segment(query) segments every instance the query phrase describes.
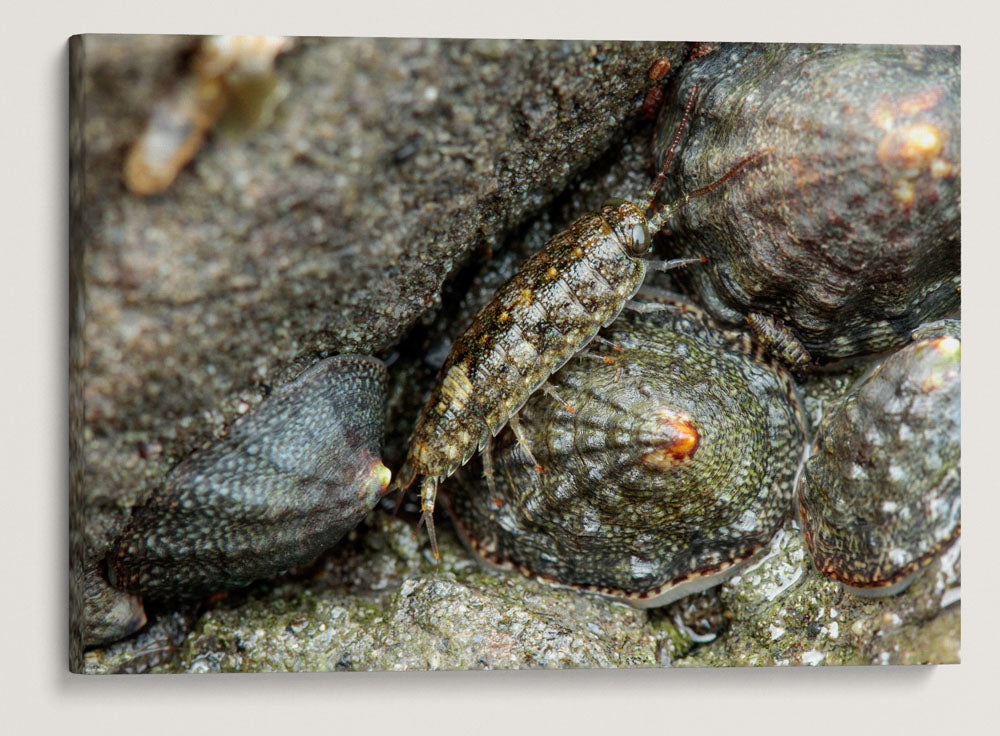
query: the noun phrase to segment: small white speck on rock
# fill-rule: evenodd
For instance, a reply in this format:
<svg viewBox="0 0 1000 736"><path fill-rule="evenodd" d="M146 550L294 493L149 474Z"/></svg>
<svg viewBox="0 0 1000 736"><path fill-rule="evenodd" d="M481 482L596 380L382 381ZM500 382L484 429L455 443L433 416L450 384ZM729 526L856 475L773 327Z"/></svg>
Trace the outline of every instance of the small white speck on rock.
<svg viewBox="0 0 1000 736"><path fill-rule="evenodd" d="M825 659L826 654L817 650L810 650L812 651L805 652L801 654L800 660L804 665L815 666L821 663Z"/></svg>

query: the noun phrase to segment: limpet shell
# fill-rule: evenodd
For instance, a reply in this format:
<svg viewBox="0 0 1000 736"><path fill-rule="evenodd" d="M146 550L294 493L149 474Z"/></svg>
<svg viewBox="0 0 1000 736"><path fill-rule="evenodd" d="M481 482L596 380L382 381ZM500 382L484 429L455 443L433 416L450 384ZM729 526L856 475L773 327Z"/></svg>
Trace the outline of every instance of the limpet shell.
<svg viewBox="0 0 1000 736"><path fill-rule="evenodd" d="M798 499L804 534L818 571L864 595L891 595L903 589L918 571L960 536L960 417L961 339L950 334L921 340L890 355L827 414L817 431L813 450L798 481Z"/></svg>
<svg viewBox="0 0 1000 736"><path fill-rule="evenodd" d="M681 274L712 317L738 325L748 318L789 330L818 363L907 345L911 331L924 322L948 316L959 308L961 195L960 56L958 47L820 45L724 44L714 52L685 64L678 73L674 102L663 109L656 144L658 160L664 157L691 87L697 85L697 101L667 186L675 196L713 178L734 160L770 146L774 150L743 174L738 183L690 203L671 220L671 244L682 254L709 257L704 266Z"/></svg>
<svg viewBox="0 0 1000 736"><path fill-rule="evenodd" d="M134 512L127 527L108 557L109 576L113 586L154 596L189 597L241 586L311 560L334 543L372 510L390 482L390 475L380 459L385 409L386 368L379 360L367 356L344 355L321 361L262 402L254 411L235 422L226 437L189 457L172 472L164 486Z"/></svg>
<svg viewBox="0 0 1000 736"><path fill-rule="evenodd" d="M121 639L141 629L147 622L146 614L140 597L111 587L96 567L91 567L85 574L84 608L82 620L82 646L101 645Z"/></svg>
<svg viewBox="0 0 1000 736"><path fill-rule="evenodd" d="M520 413L528 442L543 471L540 475L526 458L509 428L499 435L494 446L497 498L491 497L486 481L479 479L469 489L455 488L448 495L449 510L464 541L488 564L521 570L548 582L593 591L643 607L658 606L717 583L765 546L791 509L794 476L803 456L804 422L790 377L782 368L758 358L747 334L719 331L697 308L664 298L657 302L637 303L601 335L622 348L591 348L615 361L611 364L587 355L574 357L551 381L560 399L574 408L572 413L544 394L533 395Z"/></svg>

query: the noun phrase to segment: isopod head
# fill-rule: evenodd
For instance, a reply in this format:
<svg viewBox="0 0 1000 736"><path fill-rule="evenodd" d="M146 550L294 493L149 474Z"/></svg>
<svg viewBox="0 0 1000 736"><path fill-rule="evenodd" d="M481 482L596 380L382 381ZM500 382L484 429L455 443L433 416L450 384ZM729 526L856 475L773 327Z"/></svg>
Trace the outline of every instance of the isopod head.
<svg viewBox="0 0 1000 736"><path fill-rule="evenodd" d="M618 198L613 198L606 201L601 209L601 215L612 229L622 246L630 256L638 258L647 256L652 252L653 243L647 218L637 205L630 201Z"/></svg>

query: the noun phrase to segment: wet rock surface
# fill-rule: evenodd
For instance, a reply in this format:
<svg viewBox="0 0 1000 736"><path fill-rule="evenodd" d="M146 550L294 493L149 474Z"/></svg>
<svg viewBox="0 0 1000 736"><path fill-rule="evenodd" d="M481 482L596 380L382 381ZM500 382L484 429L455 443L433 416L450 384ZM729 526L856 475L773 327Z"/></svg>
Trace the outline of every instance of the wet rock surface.
<svg viewBox="0 0 1000 736"><path fill-rule="evenodd" d="M841 585L819 575L813 567L797 524L790 524L774 538L763 560L722 587L720 598L731 619L727 633L676 664L690 666L949 663L959 661L960 637L960 549L958 543L931 564L906 592L892 598L868 599L845 593Z"/></svg>
<svg viewBox="0 0 1000 736"><path fill-rule="evenodd" d="M129 144L144 127L152 103L182 77L193 40L175 37L86 37L74 76L85 93L76 105L84 154L73 180L79 182L71 293L71 406L74 581L98 564L138 500L159 487L168 471L318 357L341 352L372 352L391 364L385 464L398 469L413 420L456 331L520 261L566 224L611 196L638 196L651 182L650 125L639 122L650 60L667 53L676 69L682 62L683 44L546 43L303 38L275 63L282 95L270 124L234 137L215 132L165 193L144 199L125 190L120 170ZM958 554L932 565L905 594L885 601L835 602L840 588L817 575L799 538L786 527L757 569L726 584L716 597L645 612L592 596L549 588L525 577L484 572L457 543L442 516L442 566L431 565L425 536L414 541L408 504L398 520L377 509L360 528L310 567L226 595L186 604L147 602L148 626L126 639L81 653L74 638L72 668L93 673L369 669L661 666L671 664L946 662L959 659ZM789 575L787 557L799 555L797 580L772 601L751 604L747 575ZM775 640L767 627L782 604L797 622ZM827 402L805 397L810 415ZM808 380L848 384L842 375Z"/></svg>
<svg viewBox="0 0 1000 736"><path fill-rule="evenodd" d="M378 513L348 547L334 551L312 569L307 578L266 586L220 601L193 618L184 640L177 643L178 613L167 613L133 641L86 653L85 670L92 672L179 672L618 667L654 666L691 648L691 638L670 622L624 605L566 591L555 591L525 577L487 573L467 556L449 531L441 536L442 565L434 565L426 547L414 541L410 524ZM171 651L167 660L156 656Z"/></svg>
<svg viewBox="0 0 1000 736"><path fill-rule="evenodd" d="M524 576L483 571L464 551L448 528L440 536L442 564L434 565L425 541L415 542L410 524L377 512L349 543L330 552L309 571L276 583L270 581L214 602L153 610L151 624L136 636L84 654L83 671L93 673L157 672L162 673L440 669L957 663L960 643L960 548L956 545L930 566L905 593L882 600L856 598L815 571L795 523L779 532L760 561L713 593L686 599L662 609L641 610L591 595L553 589Z"/></svg>

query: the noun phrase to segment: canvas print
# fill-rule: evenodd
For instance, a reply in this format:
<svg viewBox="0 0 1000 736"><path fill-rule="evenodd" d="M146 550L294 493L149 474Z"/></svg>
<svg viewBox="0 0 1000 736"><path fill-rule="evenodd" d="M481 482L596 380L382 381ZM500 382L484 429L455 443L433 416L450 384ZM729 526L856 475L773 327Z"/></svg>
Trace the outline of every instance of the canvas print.
<svg viewBox="0 0 1000 736"><path fill-rule="evenodd" d="M70 668L83 673L149 673L958 663L960 656L960 49L946 46L90 35L70 40Z"/></svg>

